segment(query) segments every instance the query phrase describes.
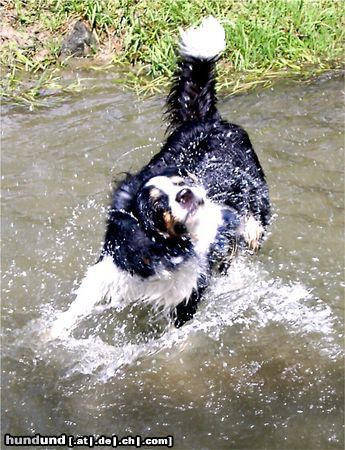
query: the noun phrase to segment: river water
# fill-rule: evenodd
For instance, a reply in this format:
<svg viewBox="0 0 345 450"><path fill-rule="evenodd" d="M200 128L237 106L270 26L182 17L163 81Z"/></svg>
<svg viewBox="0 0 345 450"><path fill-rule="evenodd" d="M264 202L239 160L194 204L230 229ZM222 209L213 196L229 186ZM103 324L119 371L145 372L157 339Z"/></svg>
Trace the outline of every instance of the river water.
<svg viewBox="0 0 345 450"><path fill-rule="evenodd" d="M2 345L2 431L14 435L87 435L160 437L173 436L176 449L342 449L344 416L343 347L344 302L343 279L344 255L343 213L344 201L344 173L342 77L325 75L309 83L283 82L273 88L219 100L219 107L226 118L243 126L249 134L267 175L274 211L274 220L267 240L258 255L239 257L226 277L215 279L195 319L180 329L166 328L138 304L122 310L100 309L82 323L69 339L48 342L43 336L59 312L65 310L74 298L73 292L88 267L95 262L101 248L111 182L124 172L138 170L160 147L165 132L161 118L164 97L142 100L118 87L116 74L89 75L86 89L77 94L65 94L48 99L48 106L29 111L17 106L4 106L2 125Z"/></svg>

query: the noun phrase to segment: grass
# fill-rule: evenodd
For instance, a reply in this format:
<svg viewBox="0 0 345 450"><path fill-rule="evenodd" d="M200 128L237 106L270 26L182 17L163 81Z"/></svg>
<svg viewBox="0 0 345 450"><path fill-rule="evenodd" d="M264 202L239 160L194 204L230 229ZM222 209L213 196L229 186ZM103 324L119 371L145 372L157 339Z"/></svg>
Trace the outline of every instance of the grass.
<svg viewBox="0 0 345 450"><path fill-rule="evenodd" d="M8 0L5 4L5 17L9 18L6 23L15 31L13 39L6 40L0 55L4 73L3 92L7 98L24 98L29 102L39 97L42 90L59 84L59 70L62 63L58 61L59 50L63 36L74 22L79 19L86 21L96 34L99 42L98 54L90 58L90 65L100 65L100 61L123 66L128 69L127 84L141 92L156 92L165 88L174 68L178 28L200 23L201 18L212 14L220 19L226 31L227 47L219 67L220 88L225 89L229 92L237 92L257 85L270 83L273 79L290 74L308 74L328 70L340 66L343 58L345 3L341 0L208 0L89 0Z"/></svg>

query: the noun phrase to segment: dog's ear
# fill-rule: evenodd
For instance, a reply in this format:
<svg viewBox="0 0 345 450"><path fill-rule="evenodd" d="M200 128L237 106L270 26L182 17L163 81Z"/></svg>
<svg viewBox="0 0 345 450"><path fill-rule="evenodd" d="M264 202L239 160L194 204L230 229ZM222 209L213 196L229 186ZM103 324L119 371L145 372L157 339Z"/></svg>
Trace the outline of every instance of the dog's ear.
<svg viewBox="0 0 345 450"><path fill-rule="evenodd" d="M145 229L153 229L154 227L153 207L153 203L150 194L150 188L144 187L139 190L138 195L134 199L135 204L134 213L138 220L140 224L142 224Z"/></svg>
<svg viewBox="0 0 345 450"><path fill-rule="evenodd" d="M150 235L155 234L161 234L167 232L166 228L165 213L170 212L169 204L167 196L154 186L145 186L139 190L138 194L135 198L135 204L134 213L143 229Z"/></svg>
<svg viewBox="0 0 345 450"><path fill-rule="evenodd" d="M110 212L105 240L102 253L98 262L102 261L107 256L111 256L116 266L132 274L137 274L145 278L153 275L156 271L155 267L159 264L159 257L157 257L157 244L150 238L134 215L125 211L111 210Z"/></svg>

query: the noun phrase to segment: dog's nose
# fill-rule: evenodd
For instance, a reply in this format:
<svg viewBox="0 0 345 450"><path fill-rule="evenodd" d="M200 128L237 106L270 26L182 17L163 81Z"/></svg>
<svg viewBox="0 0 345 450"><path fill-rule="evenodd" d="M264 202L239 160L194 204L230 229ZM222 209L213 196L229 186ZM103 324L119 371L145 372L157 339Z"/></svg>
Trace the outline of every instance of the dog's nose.
<svg viewBox="0 0 345 450"><path fill-rule="evenodd" d="M177 193L176 197L176 201L182 205L187 205L191 203L195 198L194 194L190 189L186 188L183 189Z"/></svg>
<svg viewBox="0 0 345 450"><path fill-rule="evenodd" d="M189 188L185 188L183 189L177 193L176 197L176 201L184 208L188 209L192 208L196 208L201 205L204 204L204 199L200 196L198 195L190 189Z"/></svg>

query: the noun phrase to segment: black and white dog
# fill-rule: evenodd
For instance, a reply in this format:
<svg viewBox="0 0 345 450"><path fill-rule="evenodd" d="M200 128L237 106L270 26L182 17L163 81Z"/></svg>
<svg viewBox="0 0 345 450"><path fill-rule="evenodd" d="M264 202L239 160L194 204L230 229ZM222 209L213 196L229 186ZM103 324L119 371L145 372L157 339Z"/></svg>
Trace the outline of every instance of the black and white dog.
<svg viewBox="0 0 345 450"><path fill-rule="evenodd" d="M169 136L161 151L137 174L128 176L114 191L106 231L104 245L99 261L89 269L69 310L61 314L52 328L54 338L71 330L79 320L89 314L97 303L105 300L115 305L138 301L147 302L170 312L176 326L180 326L194 315L201 293L207 285L213 265L224 262L223 266L238 244L253 250L257 250L270 217L270 203L263 171L246 132L240 127L222 120L216 107L215 78L215 64L225 46L225 30L214 17L208 17L200 26L181 33L180 56L172 88L167 100L169 125Z"/></svg>

